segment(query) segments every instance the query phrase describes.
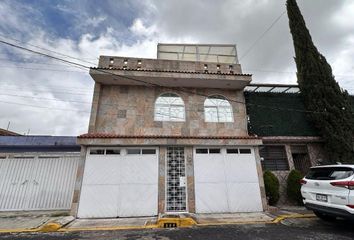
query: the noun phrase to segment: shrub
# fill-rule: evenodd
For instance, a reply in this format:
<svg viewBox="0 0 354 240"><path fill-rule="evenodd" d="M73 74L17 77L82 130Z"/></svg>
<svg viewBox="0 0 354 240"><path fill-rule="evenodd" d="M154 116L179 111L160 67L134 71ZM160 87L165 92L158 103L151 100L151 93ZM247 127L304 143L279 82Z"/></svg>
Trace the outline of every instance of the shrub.
<svg viewBox="0 0 354 240"><path fill-rule="evenodd" d="M264 177L264 181L266 194L268 201L269 205L274 205L278 202L279 198L279 182L277 178L273 173L269 171L265 171L263 177Z"/></svg>
<svg viewBox="0 0 354 240"><path fill-rule="evenodd" d="M301 186L300 181L303 177L303 176L300 172L296 170L292 170L289 174L288 176L287 183L287 194L288 198L290 201L299 205L303 205L303 203L300 188L301 190Z"/></svg>

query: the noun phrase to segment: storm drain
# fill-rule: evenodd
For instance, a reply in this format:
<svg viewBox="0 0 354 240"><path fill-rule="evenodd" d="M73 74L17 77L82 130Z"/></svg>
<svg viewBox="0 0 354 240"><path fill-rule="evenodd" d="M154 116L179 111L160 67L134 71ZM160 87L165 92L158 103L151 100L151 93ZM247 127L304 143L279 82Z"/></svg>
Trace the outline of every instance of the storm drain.
<svg viewBox="0 0 354 240"><path fill-rule="evenodd" d="M177 223L173 223L171 222L169 223L164 223L163 227L166 228L177 228Z"/></svg>

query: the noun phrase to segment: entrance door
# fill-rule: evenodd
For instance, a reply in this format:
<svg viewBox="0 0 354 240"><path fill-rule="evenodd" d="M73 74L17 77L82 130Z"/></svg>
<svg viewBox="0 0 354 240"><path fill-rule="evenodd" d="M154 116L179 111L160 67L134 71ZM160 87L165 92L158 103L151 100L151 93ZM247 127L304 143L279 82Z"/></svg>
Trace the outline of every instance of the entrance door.
<svg viewBox="0 0 354 240"><path fill-rule="evenodd" d="M184 147L167 147L167 155L166 164L167 168L166 185L166 212L187 212L186 195L186 181L185 164Z"/></svg>

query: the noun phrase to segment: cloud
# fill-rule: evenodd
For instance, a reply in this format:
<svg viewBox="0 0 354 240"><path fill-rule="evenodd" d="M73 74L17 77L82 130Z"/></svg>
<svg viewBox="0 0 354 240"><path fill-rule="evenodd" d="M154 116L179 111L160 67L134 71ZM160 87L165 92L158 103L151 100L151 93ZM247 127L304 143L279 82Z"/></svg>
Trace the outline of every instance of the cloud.
<svg viewBox="0 0 354 240"><path fill-rule="evenodd" d="M285 9L285 1L257 0L248 0L240 1L232 0L214 1L210 0L130 1L104 1L103 5L90 1L53 1L52 4L41 4L19 1L0 1L0 34L19 39L25 43L49 49L51 54L90 66L96 66L98 55L156 58L156 43L237 43L238 56L243 56L246 51L260 35ZM0 67L2 71L0 78L0 127L6 128L8 121L12 122L10 129L24 134L29 129L32 134L67 135L76 135L87 131L93 87L93 81L87 72L50 59L37 56L0 45ZM352 11L354 4L349 0L340 1L334 0L314 0L310 1L298 0L299 4L316 45L331 64L341 86L354 93L352 81L354 74L354 67L352 61L354 54L353 18ZM252 73L254 82L283 83L296 83L294 52L286 14L280 20L241 61L244 72ZM56 54L52 51L76 57L82 61ZM22 105L9 104L3 102L14 102ZM45 108L35 108L27 105L40 106Z"/></svg>

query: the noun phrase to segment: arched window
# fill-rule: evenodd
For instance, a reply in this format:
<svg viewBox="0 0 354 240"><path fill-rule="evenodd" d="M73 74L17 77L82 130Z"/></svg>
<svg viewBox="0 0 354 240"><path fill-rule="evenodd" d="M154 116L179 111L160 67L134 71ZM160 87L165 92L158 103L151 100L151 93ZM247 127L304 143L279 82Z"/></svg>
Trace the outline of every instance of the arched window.
<svg viewBox="0 0 354 240"><path fill-rule="evenodd" d="M181 97L173 93L167 93L160 95L157 99L155 103L155 112L154 117L155 121L185 121L185 110L184 103Z"/></svg>
<svg viewBox="0 0 354 240"><path fill-rule="evenodd" d="M227 101L225 97L219 95L215 95L207 98L204 103L205 121L208 122L233 122L233 113L231 104Z"/></svg>

